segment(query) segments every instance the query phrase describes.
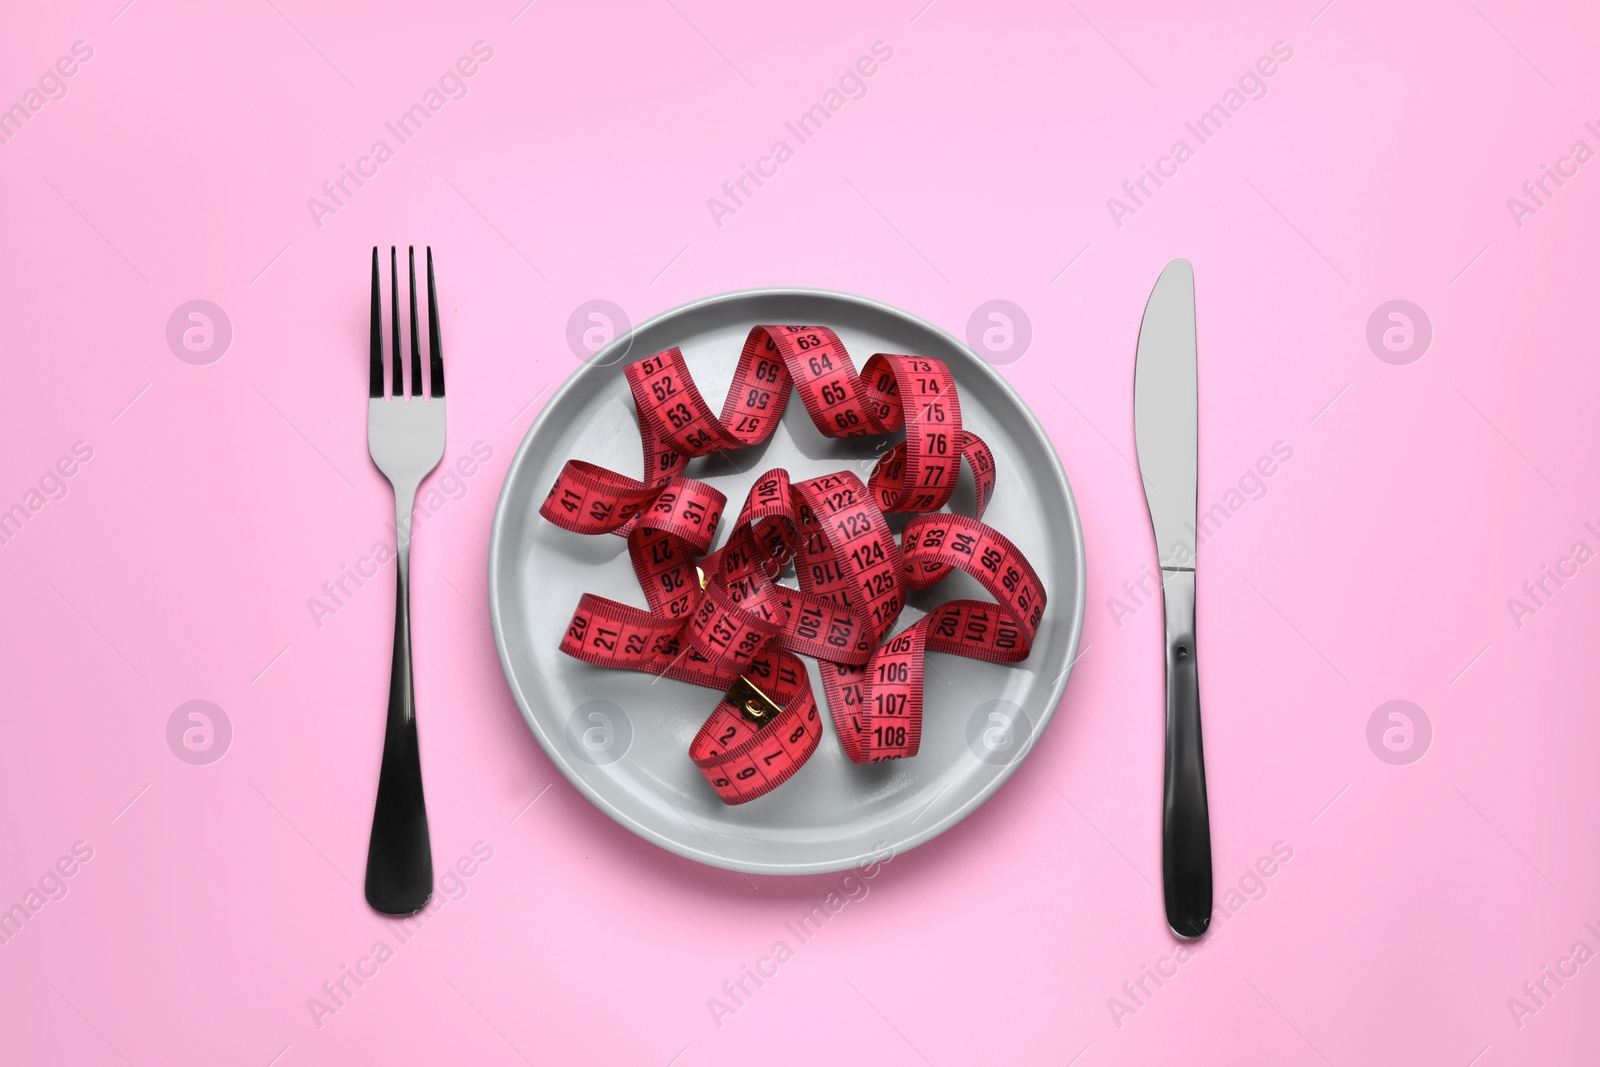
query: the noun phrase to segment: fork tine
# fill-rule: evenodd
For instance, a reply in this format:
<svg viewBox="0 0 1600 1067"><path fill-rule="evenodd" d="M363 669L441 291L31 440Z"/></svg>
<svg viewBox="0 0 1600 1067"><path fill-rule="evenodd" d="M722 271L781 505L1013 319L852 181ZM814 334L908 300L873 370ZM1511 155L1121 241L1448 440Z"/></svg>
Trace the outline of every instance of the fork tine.
<svg viewBox="0 0 1600 1067"><path fill-rule="evenodd" d="M428 307L431 396L435 398L444 398L445 392L441 338L431 246L426 251Z"/></svg>
<svg viewBox="0 0 1600 1067"><path fill-rule="evenodd" d="M403 372L404 354L403 341L400 329L397 262L395 246L391 246L391 347L393 358L393 397L400 398L404 396Z"/></svg>
<svg viewBox="0 0 1600 1067"><path fill-rule="evenodd" d="M374 245L372 256L371 315L369 394L370 398L384 398L384 374L382 340L381 291L380 281L379 252L378 247Z"/></svg>
<svg viewBox="0 0 1600 1067"><path fill-rule="evenodd" d="M418 334L418 311L415 266L414 246L408 246L410 297L410 331L412 352L410 368L411 382L411 396L422 397L422 370L420 340Z"/></svg>

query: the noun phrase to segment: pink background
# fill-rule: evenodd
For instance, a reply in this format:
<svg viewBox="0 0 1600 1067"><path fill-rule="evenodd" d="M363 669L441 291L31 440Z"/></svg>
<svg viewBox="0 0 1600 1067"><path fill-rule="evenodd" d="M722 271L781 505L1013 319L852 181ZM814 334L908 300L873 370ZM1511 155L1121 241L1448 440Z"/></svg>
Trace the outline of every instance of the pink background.
<svg viewBox="0 0 1600 1067"><path fill-rule="evenodd" d="M762 5L652 0L605 12L559 1L364 5L99 0L9 7L0 36L0 105L23 96L80 39L94 54L0 151L4 368L0 508L19 503L79 440L94 453L1 549L0 908L20 902L79 841L92 856L0 951L0 1061L23 1064L668 1063L981 1063L1568 1064L1600 1039L1600 963L1589 961L1517 1019L1506 1002L1600 929L1600 786L1594 664L1600 573L1591 562L1519 621L1506 602L1600 525L1592 433L1600 164L1587 164L1519 227L1505 202L1600 122L1593 12L1493 0L1146 6L829 3L777 13ZM485 616L488 527L506 464L545 396L578 365L565 340L569 315L591 298L615 300L637 321L710 292L777 283L847 289L897 304L962 336L975 307L999 297L1026 309L1033 344L1004 370L1054 436L1083 512L1090 580L1084 650L1060 712L1028 761L986 807L937 841L895 859L807 945L785 930L842 878L753 879L680 861L610 822L555 773L509 699ZM364 409L368 247L432 243L444 298L452 460L481 440L493 457L417 534L414 594L423 755L437 867L493 849L408 944L366 908L359 890L380 752L393 594L388 569L318 627L306 601L386 534L390 492L366 456ZM1131 376L1138 317L1158 271L1178 254L1194 261L1199 287L1203 505L1218 501L1279 440L1294 452L1202 553L1199 626L1217 887L1254 890L1198 954L1133 1000L1121 987L1173 962L1160 908L1161 686L1157 611L1117 619L1107 601L1154 560L1132 457ZM466 88L319 229L305 205L479 39L494 49ZM719 228L706 204L881 39L894 50L867 87ZM1105 201L1160 156L1278 40L1294 57L1119 228ZM220 705L234 729L225 758L203 767L176 759L164 732L174 708L196 698ZM174 308L200 297L226 310L233 343L207 367L176 359L164 332ZM1397 297L1424 308L1434 339L1409 366L1380 361L1365 341L1369 315ZM1394 698L1416 703L1433 727L1423 759L1393 766L1368 747L1368 718ZM706 1003L782 938L796 955L718 1027ZM395 954L319 1026L306 1002L382 938ZM1294 855L1259 881L1248 873L1280 841Z"/></svg>

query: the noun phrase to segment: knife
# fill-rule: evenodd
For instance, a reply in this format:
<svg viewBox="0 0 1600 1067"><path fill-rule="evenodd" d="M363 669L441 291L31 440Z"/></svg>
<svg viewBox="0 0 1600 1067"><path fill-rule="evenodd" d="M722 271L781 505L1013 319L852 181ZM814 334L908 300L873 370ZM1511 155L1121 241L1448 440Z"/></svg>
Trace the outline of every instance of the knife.
<svg viewBox="0 0 1600 1067"><path fill-rule="evenodd" d="M1149 298L1140 328L1135 368L1134 413L1137 454L1161 569L1165 631L1166 725L1163 819L1163 889L1168 926L1179 939L1199 938L1207 930L1212 912L1213 894L1209 820L1202 747L1195 629L1198 406L1194 281L1190 262L1176 258L1164 268Z"/></svg>

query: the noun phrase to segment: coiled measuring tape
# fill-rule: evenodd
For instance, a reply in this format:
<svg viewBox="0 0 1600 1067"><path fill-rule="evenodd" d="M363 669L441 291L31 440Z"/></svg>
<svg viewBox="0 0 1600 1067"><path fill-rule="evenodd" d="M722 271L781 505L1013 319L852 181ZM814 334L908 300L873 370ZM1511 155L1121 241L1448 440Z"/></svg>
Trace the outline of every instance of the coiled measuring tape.
<svg viewBox="0 0 1600 1067"><path fill-rule="evenodd" d="M571 533L623 535L649 608L643 609L589 594L582 596L561 642L562 652L596 666L638 670L725 691L689 747L691 758L724 803L747 803L784 783L811 757L822 737L821 721L801 655L817 658L828 708L844 752L857 764L913 756L921 743L924 654L936 651L996 662L1017 662L1029 654L1047 599L1039 577L1013 543L981 521L997 476L991 450L962 426L959 397L947 365L930 357L876 353L859 374L839 338L827 328L773 325L751 329L720 415L712 412L675 347L625 367L641 430L645 476L641 481L579 460L567 461L539 512ZM878 461L865 484L847 470L795 483L781 467L758 476L722 546L710 547L727 502L721 491L683 474L692 458L754 446L769 438L794 390L824 436L849 437L906 432ZM994 601L953 600L889 638L910 590L928 589L956 569L973 576ZM974 516L941 513L955 488L964 461L977 486ZM884 513L914 513L897 544ZM776 581L792 562L799 589Z"/></svg>

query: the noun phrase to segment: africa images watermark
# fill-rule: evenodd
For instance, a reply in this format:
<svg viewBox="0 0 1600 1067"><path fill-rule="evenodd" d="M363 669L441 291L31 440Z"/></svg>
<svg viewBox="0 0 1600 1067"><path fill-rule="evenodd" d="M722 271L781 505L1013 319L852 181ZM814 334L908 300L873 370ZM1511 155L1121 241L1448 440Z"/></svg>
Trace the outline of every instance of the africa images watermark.
<svg viewBox="0 0 1600 1067"><path fill-rule="evenodd" d="M1559 557L1551 564L1541 564L1538 574L1522 583L1521 596L1507 597L1506 604L1512 620L1518 630L1524 628L1526 618L1537 614L1550 603L1562 588L1581 573L1581 567L1596 557L1596 551L1586 539L1579 538L1571 545L1566 554ZM1592 522L1584 522L1584 530L1600 544L1600 529Z"/></svg>
<svg viewBox="0 0 1600 1067"><path fill-rule="evenodd" d="M19 901L0 913L0 945L8 945L50 903L65 899L70 890L69 882L94 856L94 848L84 840L74 842L69 854L62 854L37 880L37 887L30 886Z"/></svg>
<svg viewBox="0 0 1600 1067"><path fill-rule="evenodd" d="M341 564L336 576L323 582L320 596L307 597L306 606L317 629L322 629L326 618L337 614L351 602L368 581L376 577L381 568L394 560L399 530L394 522L384 524L390 536L374 542L370 549L351 564ZM469 491L471 478L494 457L493 447L481 439L471 445L470 454L457 457L454 463L441 465L442 472L416 502L407 531L408 537L415 537L426 523L443 510L450 502L462 500Z"/></svg>
<svg viewBox="0 0 1600 1067"><path fill-rule="evenodd" d="M1178 544L1171 559L1161 561L1162 565L1191 566L1197 555L1198 548L1209 542L1222 528L1250 502L1264 499L1269 493L1268 480L1277 474L1294 456L1293 446L1280 439L1237 479L1236 484L1225 491L1221 499L1198 514L1198 524L1186 524L1192 540ZM1161 580L1146 563L1137 578L1125 580L1121 586L1122 596L1108 596L1106 605L1119 631L1125 620L1135 615L1145 606L1161 597Z"/></svg>
<svg viewBox="0 0 1600 1067"><path fill-rule="evenodd" d="M35 84L24 91L16 102L0 111L0 145L7 144L16 137L33 117L43 111L47 104L64 99L68 94L69 88L66 80L78 73L80 66L93 58L95 49L85 41L79 40L72 44L69 55L62 55L40 75Z"/></svg>
<svg viewBox="0 0 1600 1067"><path fill-rule="evenodd" d="M352 200L367 181L376 177L381 166L395 157L397 147L407 144L450 101L463 99L469 92L468 81L479 72L480 66L493 58L495 50L482 39L471 44L470 55L462 55L438 77L436 85L427 87L418 102L412 104L384 126L396 143L393 147L384 139L375 140L366 154L356 159L354 167L342 163L338 176L322 184L322 197L312 196L305 201L312 220L320 231L325 216L335 215Z"/></svg>
<svg viewBox="0 0 1600 1067"><path fill-rule="evenodd" d="M1122 983L1121 996L1107 997L1107 1008L1117 1029L1122 1029L1127 1018L1143 1010L1166 984L1180 974L1180 968L1189 961L1250 903L1264 900L1270 891L1269 880L1276 876L1294 857L1294 849L1287 841L1279 840L1272 845L1269 855L1263 855L1233 884L1226 887L1214 909L1208 933L1196 941L1179 943L1172 953L1156 959L1154 965L1141 964L1139 975Z"/></svg>
<svg viewBox="0 0 1600 1067"><path fill-rule="evenodd" d="M64 454L43 471L35 486L30 486L17 502L7 507L0 502L0 545L8 544L19 535L26 524L50 503L64 499L70 491L69 481L95 456L94 448L83 439L73 443L69 454Z"/></svg>
<svg viewBox="0 0 1600 1067"><path fill-rule="evenodd" d="M741 964L738 976L722 983L722 996L707 997L706 1004L712 1021L720 1031L728 1018L738 1013L766 983L778 975L780 967L794 958L797 947L810 941L849 904L863 901L871 890L869 884L894 857L894 850L882 840L874 843L870 862L845 874L836 888L829 890L821 900L795 919L784 923L784 928L796 943L792 946L787 938L776 940L767 952L756 960L754 966Z"/></svg>
<svg viewBox="0 0 1600 1067"><path fill-rule="evenodd" d="M785 137L775 140L766 154L756 159L754 165L741 164L739 176L722 183L722 197L708 197L706 204L712 220L718 229L722 228L724 216L734 215L753 198L755 192L778 174L781 166L795 157L797 147L810 141L833 116L842 110L849 101L864 99L868 92L867 81L894 57L893 47L879 39L871 47L871 54L862 56L837 79L836 87L827 88L819 103L814 103L794 120L785 122L783 127L796 140L793 147Z"/></svg>
<svg viewBox="0 0 1600 1067"><path fill-rule="evenodd" d="M1580 168L1595 157L1595 150L1581 138L1574 141L1566 154L1557 158L1553 168L1548 164L1542 164L1539 176L1521 183L1522 199L1516 196L1508 197L1506 203L1512 221L1519 230L1524 227L1526 218L1538 214L1567 182L1580 173ZM1592 121L1586 121L1583 127L1600 141L1600 128Z"/></svg>
<svg viewBox="0 0 1600 1067"><path fill-rule="evenodd" d="M306 1006L317 1029L323 1029L327 1019L343 1010L366 985L381 973L381 968L395 958L398 950L414 939L424 927L446 904L463 900L470 890L469 883L494 856L494 848L481 838L471 846L470 852L461 856L438 880L438 890L421 910L410 916L383 920L391 936L376 939L367 954L357 957L353 966L342 964L334 977L323 982L319 995L307 997Z"/></svg>
<svg viewBox="0 0 1600 1067"><path fill-rule="evenodd" d="M1567 982L1577 977L1582 967L1596 957L1596 951L1580 937L1573 944L1568 954L1558 958L1553 966L1544 963L1535 977L1522 983L1520 996L1507 997L1506 1007L1512 1021L1518 1030L1524 1029L1527 1018L1538 1014L1549 1006L1554 997L1564 988ZM1594 922L1585 921L1583 928L1600 942L1600 930Z"/></svg>
<svg viewBox="0 0 1600 1067"><path fill-rule="evenodd" d="M1193 146L1183 137L1176 139L1166 154L1157 158L1153 166L1141 163L1139 176L1122 184L1123 199L1116 196L1109 197L1106 203L1112 223L1120 230L1126 216L1137 214L1169 180L1177 176L1181 166L1194 158L1198 149L1219 134L1225 125L1251 101L1263 99L1269 93L1267 81L1278 73L1281 64L1289 62L1294 56L1294 49L1282 39L1271 44L1270 55L1263 55L1237 79L1236 87L1229 87L1220 99L1192 121L1186 121L1183 126L1196 142Z"/></svg>

